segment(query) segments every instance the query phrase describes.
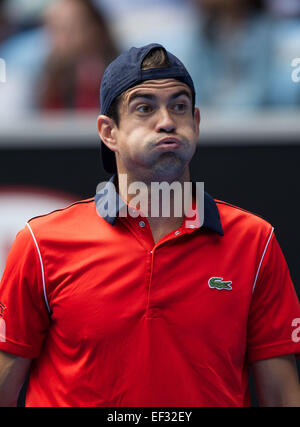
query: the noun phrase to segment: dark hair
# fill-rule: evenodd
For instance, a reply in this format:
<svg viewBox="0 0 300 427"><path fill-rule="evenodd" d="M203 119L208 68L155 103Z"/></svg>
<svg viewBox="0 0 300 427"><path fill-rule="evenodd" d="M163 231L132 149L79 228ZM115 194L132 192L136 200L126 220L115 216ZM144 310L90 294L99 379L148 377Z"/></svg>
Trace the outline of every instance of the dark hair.
<svg viewBox="0 0 300 427"><path fill-rule="evenodd" d="M165 51L161 48L154 48L146 55L143 61L141 66L142 70L147 70L153 68L166 68L170 66L170 64L167 56Z"/></svg>
<svg viewBox="0 0 300 427"><path fill-rule="evenodd" d="M146 55L143 61L141 66L142 70L147 70L153 68L166 68L170 66L170 64L166 53L164 49L160 48L154 48ZM113 100L110 106L106 115L113 119L117 126L119 125L119 106L122 99L123 93Z"/></svg>

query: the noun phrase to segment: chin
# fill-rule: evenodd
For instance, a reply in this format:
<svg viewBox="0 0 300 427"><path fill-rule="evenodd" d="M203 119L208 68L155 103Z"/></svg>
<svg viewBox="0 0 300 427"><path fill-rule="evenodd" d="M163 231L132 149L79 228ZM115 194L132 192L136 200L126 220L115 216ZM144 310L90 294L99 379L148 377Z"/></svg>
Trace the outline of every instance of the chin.
<svg viewBox="0 0 300 427"><path fill-rule="evenodd" d="M157 162L153 170L153 176L154 180L161 181L174 181L178 179L182 176L187 165L187 162L177 156L164 156L164 158Z"/></svg>

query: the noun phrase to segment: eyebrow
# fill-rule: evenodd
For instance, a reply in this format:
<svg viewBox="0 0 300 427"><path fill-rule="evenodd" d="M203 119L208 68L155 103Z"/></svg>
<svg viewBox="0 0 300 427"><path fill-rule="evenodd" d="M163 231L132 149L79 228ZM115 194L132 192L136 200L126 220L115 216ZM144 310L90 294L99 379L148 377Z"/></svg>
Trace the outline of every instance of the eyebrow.
<svg viewBox="0 0 300 427"><path fill-rule="evenodd" d="M141 93L137 93L133 94L130 96L128 101L128 105L138 98L143 98L151 100L153 100L157 97L156 96L148 93L144 93L140 92ZM187 96L191 101L192 99L192 97L188 90L184 89L181 90L175 93L171 96L170 100L173 100L183 95Z"/></svg>

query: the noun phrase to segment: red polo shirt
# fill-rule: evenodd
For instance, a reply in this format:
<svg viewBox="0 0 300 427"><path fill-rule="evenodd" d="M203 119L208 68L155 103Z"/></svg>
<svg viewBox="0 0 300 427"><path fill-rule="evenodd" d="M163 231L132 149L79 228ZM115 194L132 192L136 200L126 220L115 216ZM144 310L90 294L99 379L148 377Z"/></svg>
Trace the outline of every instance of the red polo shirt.
<svg viewBox="0 0 300 427"><path fill-rule="evenodd" d="M31 220L18 235L10 253L0 287L1 319L0 350L33 359L26 400L26 406L249 406L248 369L252 361L300 352L300 335L295 328L300 322L300 307L286 264L271 225L260 217L205 195L205 219L202 227L185 227L186 222L154 244L147 218L101 217L108 195L104 193L94 198L76 203L64 209Z"/></svg>

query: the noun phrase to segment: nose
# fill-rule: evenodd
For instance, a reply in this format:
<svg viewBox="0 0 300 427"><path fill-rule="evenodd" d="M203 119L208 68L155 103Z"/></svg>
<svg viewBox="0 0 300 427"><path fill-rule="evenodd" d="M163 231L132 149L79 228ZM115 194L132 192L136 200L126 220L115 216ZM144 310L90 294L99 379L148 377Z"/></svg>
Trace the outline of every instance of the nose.
<svg viewBox="0 0 300 427"><path fill-rule="evenodd" d="M168 110L167 108L161 108L158 113L158 117L156 125L156 131L159 132L169 132L167 133L174 132L176 129L176 124L172 116Z"/></svg>

